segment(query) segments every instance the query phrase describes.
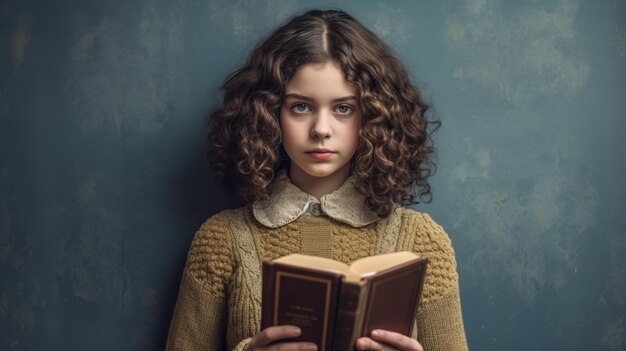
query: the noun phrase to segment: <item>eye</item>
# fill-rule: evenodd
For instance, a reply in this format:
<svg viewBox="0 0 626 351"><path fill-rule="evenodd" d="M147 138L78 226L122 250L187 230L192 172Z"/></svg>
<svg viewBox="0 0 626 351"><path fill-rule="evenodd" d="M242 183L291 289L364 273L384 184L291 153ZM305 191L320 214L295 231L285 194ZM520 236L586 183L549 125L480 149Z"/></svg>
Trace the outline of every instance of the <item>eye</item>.
<svg viewBox="0 0 626 351"><path fill-rule="evenodd" d="M351 114L354 110L353 107L352 107L348 105L340 105L335 108L336 112L342 115L347 115Z"/></svg>
<svg viewBox="0 0 626 351"><path fill-rule="evenodd" d="M296 103L298 104L294 104L291 108L292 111L296 113L304 113L311 112L311 111L310 107L306 104L302 103Z"/></svg>

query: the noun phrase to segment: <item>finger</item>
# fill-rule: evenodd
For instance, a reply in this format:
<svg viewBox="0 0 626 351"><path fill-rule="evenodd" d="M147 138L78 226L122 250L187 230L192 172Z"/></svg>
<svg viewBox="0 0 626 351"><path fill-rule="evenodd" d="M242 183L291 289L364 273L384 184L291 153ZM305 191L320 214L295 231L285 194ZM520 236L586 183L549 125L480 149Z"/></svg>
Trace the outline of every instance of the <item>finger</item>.
<svg viewBox="0 0 626 351"><path fill-rule="evenodd" d="M262 348L256 349L259 351L318 351L316 344L311 343L299 342L281 342L276 344L275 344Z"/></svg>
<svg viewBox="0 0 626 351"><path fill-rule="evenodd" d="M412 338L399 333L383 330L378 329L371 332L371 338L382 343L387 344L401 350L410 351L423 351L422 347L418 341Z"/></svg>
<svg viewBox="0 0 626 351"><path fill-rule="evenodd" d="M252 338L250 345L252 347L263 347L268 345L274 342L284 339L296 337L300 335L301 331L299 327L288 325L283 325L279 326L275 326L269 327L263 330Z"/></svg>
<svg viewBox="0 0 626 351"><path fill-rule="evenodd" d="M362 337L356 340L356 348L359 350L380 351L385 351L392 350L389 348L385 348L385 345L372 339L368 337Z"/></svg>

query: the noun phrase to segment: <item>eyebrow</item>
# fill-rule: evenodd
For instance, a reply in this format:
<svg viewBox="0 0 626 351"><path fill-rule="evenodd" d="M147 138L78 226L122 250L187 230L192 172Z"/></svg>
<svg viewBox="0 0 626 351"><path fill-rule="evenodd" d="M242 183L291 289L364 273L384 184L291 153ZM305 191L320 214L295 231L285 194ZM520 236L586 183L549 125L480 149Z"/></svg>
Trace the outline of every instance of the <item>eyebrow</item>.
<svg viewBox="0 0 626 351"><path fill-rule="evenodd" d="M288 94L286 94L284 98L286 99L289 98L293 98L311 102L314 102L314 99L311 98L303 95L292 93ZM353 100L357 100L356 96L350 95L352 96L347 96L335 99L332 100L333 103L346 101Z"/></svg>

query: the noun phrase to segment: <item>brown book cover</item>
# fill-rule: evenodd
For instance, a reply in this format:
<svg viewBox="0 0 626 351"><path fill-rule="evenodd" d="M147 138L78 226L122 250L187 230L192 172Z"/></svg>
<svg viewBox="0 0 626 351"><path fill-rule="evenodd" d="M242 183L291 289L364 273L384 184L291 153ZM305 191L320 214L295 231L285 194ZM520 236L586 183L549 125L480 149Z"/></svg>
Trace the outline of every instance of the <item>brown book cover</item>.
<svg viewBox="0 0 626 351"><path fill-rule="evenodd" d="M332 350L331 344L336 318L337 305L339 290L341 286L342 274L335 272L317 270L280 263L263 263L262 329L275 325L295 325L300 327L302 332L300 336L292 340L301 341L314 341L318 346L319 351L328 351Z"/></svg>
<svg viewBox="0 0 626 351"><path fill-rule="evenodd" d="M414 321L423 284L428 259L409 252L399 252L368 257L357 261L349 266L335 260L298 254L289 255L270 262L263 262L262 329L274 325L290 324L299 326L302 330L302 334L294 340L315 342L320 351L335 351L352 350L357 337L368 335L373 329L381 328L409 335Z"/></svg>

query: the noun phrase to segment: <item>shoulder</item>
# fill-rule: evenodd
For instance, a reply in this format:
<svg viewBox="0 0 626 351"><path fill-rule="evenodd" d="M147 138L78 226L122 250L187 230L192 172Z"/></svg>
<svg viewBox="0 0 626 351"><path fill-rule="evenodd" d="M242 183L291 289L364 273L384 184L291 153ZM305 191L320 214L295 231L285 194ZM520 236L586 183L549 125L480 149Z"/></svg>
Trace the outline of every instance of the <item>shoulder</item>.
<svg viewBox="0 0 626 351"><path fill-rule="evenodd" d="M221 238L224 240L228 240L230 235L231 228L231 224L233 221L237 221L244 218L249 207L243 207L238 209L228 210L224 210L211 216L201 224L195 235L193 244L200 243L207 239L212 238L216 239Z"/></svg>
<svg viewBox="0 0 626 351"><path fill-rule="evenodd" d="M418 211L411 208L401 207L397 209L397 214L400 215L403 221L410 221L418 225L425 227L425 229L429 229L432 231L443 231L442 227L427 213Z"/></svg>
<svg viewBox="0 0 626 351"><path fill-rule="evenodd" d="M424 250L429 246L431 250L437 248L446 251L453 251L451 241L448 235L442 226L435 221L429 214L408 208L400 208L398 213L401 217L402 226L404 230L411 232L415 235L415 239L421 244L424 245Z"/></svg>
<svg viewBox="0 0 626 351"><path fill-rule="evenodd" d="M186 267L187 273L199 283L216 295L223 296L223 285L228 282L233 272L234 266L234 257L231 230L231 222L233 218L244 215L245 208L234 210L226 210L218 213L205 220L196 232L190 247L188 254Z"/></svg>

